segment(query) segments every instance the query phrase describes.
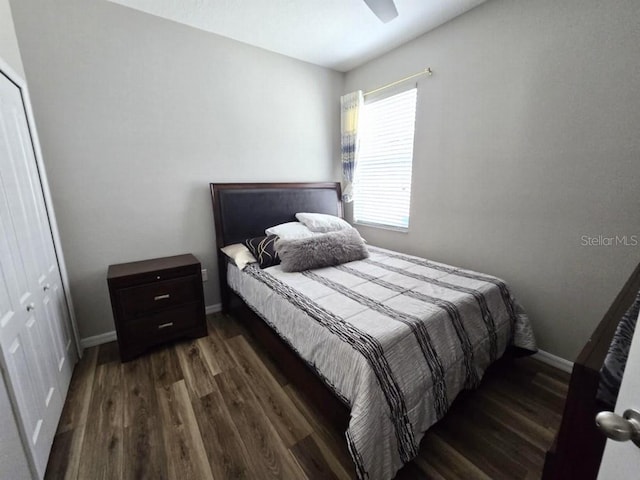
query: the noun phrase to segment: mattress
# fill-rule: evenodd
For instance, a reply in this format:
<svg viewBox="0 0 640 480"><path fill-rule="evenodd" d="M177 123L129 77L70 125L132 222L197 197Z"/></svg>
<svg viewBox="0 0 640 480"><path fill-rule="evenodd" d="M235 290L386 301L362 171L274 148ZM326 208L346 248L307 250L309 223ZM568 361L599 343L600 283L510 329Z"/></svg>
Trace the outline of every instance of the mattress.
<svg viewBox="0 0 640 480"><path fill-rule="evenodd" d="M406 463L417 455L420 441L427 429L441 418L461 390L477 387L486 368L503 354L509 344L535 352L535 340L527 317L518 306L505 283L498 278L412 256L369 246L370 258L333 267L294 273L285 272L278 266L262 269L253 264L241 271L231 264L228 270L228 284L317 374L350 409L351 413L346 439L360 479L390 479Z"/></svg>

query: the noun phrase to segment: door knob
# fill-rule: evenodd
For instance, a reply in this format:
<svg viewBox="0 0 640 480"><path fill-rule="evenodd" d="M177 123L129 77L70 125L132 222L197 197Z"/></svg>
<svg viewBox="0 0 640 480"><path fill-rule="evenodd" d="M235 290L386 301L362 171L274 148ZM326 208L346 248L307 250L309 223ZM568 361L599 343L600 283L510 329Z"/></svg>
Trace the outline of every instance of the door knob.
<svg viewBox="0 0 640 480"><path fill-rule="evenodd" d="M618 441L626 441L631 440L640 448L640 412L633 409L628 409L624 412L622 417L612 412L607 411L598 413L595 420L597 427L609 438Z"/></svg>

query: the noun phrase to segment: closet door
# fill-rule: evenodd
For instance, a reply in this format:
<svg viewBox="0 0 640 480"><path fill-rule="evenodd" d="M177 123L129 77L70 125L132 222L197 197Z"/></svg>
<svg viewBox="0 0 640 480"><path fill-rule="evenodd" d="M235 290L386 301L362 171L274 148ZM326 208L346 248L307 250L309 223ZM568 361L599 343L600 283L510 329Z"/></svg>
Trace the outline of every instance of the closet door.
<svg viewBox="0 0 640 480"><path fill-rule="evenodd" d="M20 417L19 421L23 430L23 441L28 445L38 476L43 477L48 457L75 361L75 354L59 272L23 103L19 88L0 73L0 350L10 389Z"/></svg>
<svg viewBox="0 0 640 480"><path fill-rule="evenodd" d="M41 185L28 124L21 96L15 98L21 102L14 104L12 110L16 137L13 143L14 153L18 165L15 171L15 181L20 187L22 198L19 203L15 198L18 209L22 207L29 221L30 247L34 258L35 268L34 272L38 282L37 289L42 296L39 305L42 309L43 320L48 327L54 353L56 373L63 399L65 396L75 362L75 351L61 279Z"/></svg>

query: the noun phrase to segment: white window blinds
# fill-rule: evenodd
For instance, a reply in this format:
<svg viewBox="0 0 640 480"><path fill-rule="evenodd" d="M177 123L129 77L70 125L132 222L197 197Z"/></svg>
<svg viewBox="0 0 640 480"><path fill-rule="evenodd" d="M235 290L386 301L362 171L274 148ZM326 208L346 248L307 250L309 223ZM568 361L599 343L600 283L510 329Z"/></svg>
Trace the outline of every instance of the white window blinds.
<svg viewBox="0 0 640 480"><path fill-rule="evenodd" d="M410 198L417 88L412 89L378 100L365 102L362 111L359 131L360 139L360 147L354 182L354 221L359 223L407 229L409 224Z"/></svg>

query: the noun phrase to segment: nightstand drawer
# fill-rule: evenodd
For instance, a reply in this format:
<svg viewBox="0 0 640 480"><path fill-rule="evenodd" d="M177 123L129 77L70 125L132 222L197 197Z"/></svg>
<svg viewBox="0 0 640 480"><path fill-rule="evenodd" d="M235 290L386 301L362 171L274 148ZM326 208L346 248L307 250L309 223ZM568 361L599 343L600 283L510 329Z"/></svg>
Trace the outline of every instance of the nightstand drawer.
<svg viewBox="0 0 640 480"><path fill-rule="evenodd" d="M107 279L120 352L121 360L127 361L144 352L151 347L180 338L196 338L208 335L207 331L200 261L190 253L168 257L158 258L108 266Z"/></svg>
<svg viewBox="0 0 640 480"><path fill-rule="evenodd" d="M202 306L198 303L192 303L192 304L159 312L145 317L129 321L123 325L123 329L127 342L134 344L139 342L154 343L160 343L177 336L182 332L191 330L199 325Z"/></svg>
<svg viewBox="0 0 640 480"><path fill-rule="evenodd" d="M199 291L203 288L200 286L201 278L197 275L191 275L189 276L176 278L168 280L154 282L149 284L126 288L118 290L118 295L124 318L128 320L137 318L152 312L200 300Z"/></svg>

